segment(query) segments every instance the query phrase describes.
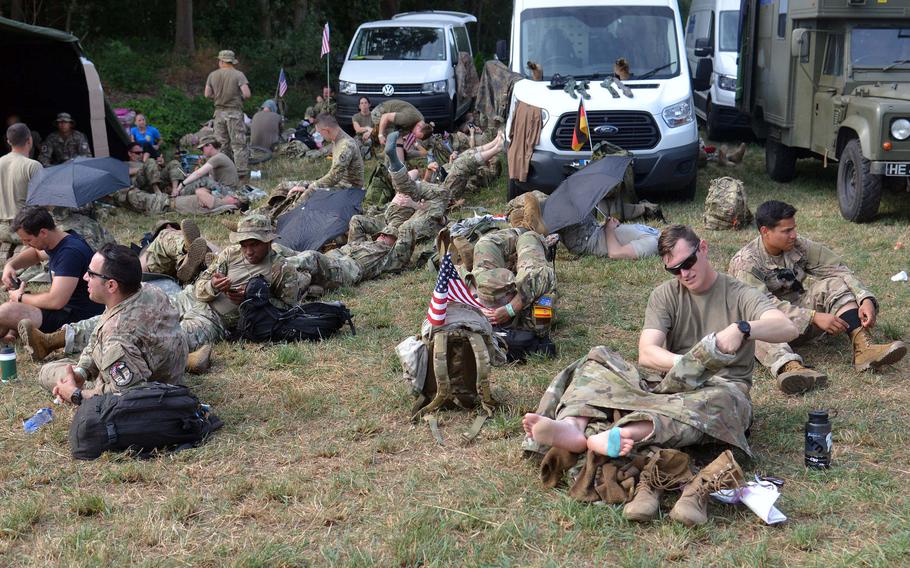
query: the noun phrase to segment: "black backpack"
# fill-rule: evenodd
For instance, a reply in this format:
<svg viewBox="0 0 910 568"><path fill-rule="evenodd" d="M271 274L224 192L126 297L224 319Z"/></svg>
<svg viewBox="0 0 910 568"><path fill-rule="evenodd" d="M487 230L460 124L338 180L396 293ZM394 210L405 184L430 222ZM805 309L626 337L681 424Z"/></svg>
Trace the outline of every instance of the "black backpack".
<svg viewBox="0 0 910 568"><path fill-rule="evenodd" d="M77 411L70 425L69 442L72 456L77 459L88 460L96 459L105 451L121 451L129 449L135 451L141 456L154 450L192 447L203 441L209 434L223 425L222 421L203 407L187 387L154 382L133 388L122 393L98 395L85 399Z"/></svg>
<svg viewBox="0 0 910 568"><path fill-rule="evenodd" d="M350 325L352 334L356 334L350 311L340 302L312 302L295 306L285 311L269 303L269 286L264 277L258 276L251 279L246 285L245 300L240 306L240 321L237 328L239 337L254 342L279 341L323 340L338 332L346 323Z"/></svg>
<svg viewBox="0 0 910 568"><path fill-rule="evenodd" d="M494 332L503 339L507 346L507 362L525 362L529 355L538 354L546 358L554 358L557 354L556 346L547 334L541 337L532 331L508 328L494 328Z"/></svg>

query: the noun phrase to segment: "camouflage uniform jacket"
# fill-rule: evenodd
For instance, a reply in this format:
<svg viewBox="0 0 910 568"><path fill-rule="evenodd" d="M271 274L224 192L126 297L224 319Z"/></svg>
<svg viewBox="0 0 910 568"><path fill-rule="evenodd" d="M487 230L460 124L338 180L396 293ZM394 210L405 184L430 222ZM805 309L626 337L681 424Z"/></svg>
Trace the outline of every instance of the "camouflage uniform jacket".
<svg viewBox="0 0 910 568"><path fill-rule="evenodd" d="M129 163L130 168L138 168L137 172L131 175L131 182L133 187L142 191L153 193L156 189L161 189L162 177L162 172L155 160L149 159L141 163L133 162Z"/></svg>
<svg viewBox="0 0 910 568"><path fill-rule="evenodd" d="M364 188L364 168L363 159L358 144L348 135L340 130L338 136L333 143L332 158L332 164L329 170L324 176L313 182L312 186L322 188Z"/></svg>
<svg viewBox="0 0 910 568"><path fill-rule="evenodd" d="M46 167L53 165L59 164L79 156L87 157L91 157L92 153L85 135L80 132L73 130L70 135L64 139L59 132L53 132L45 139L41 146L41 151L38 160Z"/></svg>
<svg viewBox="0 0 910 568"><path fill-rule="evenodd" d="M230 301L212 286L212 276L216 273L229 276L233 285L243 286L253 276L261 274L267 279L270 285L270 303L281 309L287 309L297 304L301 296L301 283L297 271L289 264L275 244L260 265L252 266L245 260L240 244L225 247L215 258L209 267L201 273L196 281L194 290L196 298L200 301L211 305L227 328L234 328L239 320L239 305L226 306Z"/></svg>
<svg viewBox="0 0 910 568"><path fill-rule="evenodd" d="M730 261L728 274L758 289L777 300L776 307L785 313L797 326L801 334L809 328L814 314L813 310L796 306L797 301L806 288L814 281L835 277L841 278L856 298L858 304L868 297L877 304L873 294L859 281L853 273L831 249L799 236L794 248L775 257L768 254L759 236L738 251Z"/></svg>
<svg viewBox="0 0 910 568"><path fill-rule="evenodd" d="M86 372L87 378L99 377L91 391L95 393L117 392L151 381L177 383L182 379L186 364L188 351L186 339L180 327L178 312L172 305L163 291L155 287L143 285L139 291L112 308L107 308L102 315L79 359L77 366Z"/></svg>
<svg viewBox="0 0 910 568"><path fill-rule="evenodd" d="M334 116L336 113L337 104L334 98L330 97L325 99L321 102L316 103L313 108L315 117L322 113L326 113Z"/></svg>

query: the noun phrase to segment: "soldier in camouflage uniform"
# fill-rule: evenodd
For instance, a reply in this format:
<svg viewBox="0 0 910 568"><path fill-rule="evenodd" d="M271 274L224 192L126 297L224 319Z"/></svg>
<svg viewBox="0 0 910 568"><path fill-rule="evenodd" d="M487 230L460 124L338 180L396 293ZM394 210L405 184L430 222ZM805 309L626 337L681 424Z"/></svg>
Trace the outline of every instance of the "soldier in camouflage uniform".
<svg viewBox="0 0 910 568"><path fill-rule="evenodd" d="M273 221L281 214L293 208L296 204L303 203L316 188L337 189L362 188L364 184L364 168L362 155L356 142L342 130L333 116L321 113L317 119L317 127L326 140L332 141L334 147L331 167L324 176L314 181L290 181L279 184L273 191L268 202L269 206L268 213Z"/></svg>
<svg viewBox="0 0 910 568"><path fill-rule="evenodd" d="M312 122L317 118L319 114L326 113L335 117L337 105L330 87L324 86L322 90L322 95L317 97L314 105L306 108L304 117Z"/></svg>
<svg viewBox="0 0 910 568"><path fill-rule="evenodd" d="M641 376L634 367L606 347L597 347L557 376L536 412L525 416L523 425L529 438L525 448L539 450L540 446L559 447L574 453L590 452L615 458L649 446L677 448L714 441L730 444L751 453L745 434L753 416L749 394L754 363L754 340L787 341L797 336L796 326L761 293L713 269L707 257L708 245L687 226L675 225L663 230L658 249L667 269L677 277L657 287L650 296L639 344L639 365L665 373L665 377Z"/></svg>
<svg viewBox="0 0 910 568"><path fill-rule="evenodd" d="M89 245L94 250L99 250L104 245L110 243L116 243L115 237L95 219L79 212L73 209L61 207L50 207L49 210L57 226L62 230L66 232L73 231L79 234Z"/></svg>
<svg viewBox="0 0 910 568"><path fill-rule="evenodd" d="M249 146L242 105L244 99L249 99L251 95L249 83L245 75L234 67L238 62L233 51L221 50L218 56L218 69L209 74L204 90L205 97L213 99L214 105L213 125L215 138L220 142L226 155L232 159L241 177L248 175Z"/></svg>
<svg viewBox="0 0 910 568"><path fill-rule="evenodd" d="M143 160L144 151L141 144L133 142L128 147L128 155L130 159L128 163L131 187L120 190L114 196L114 200L118 205L127 207L142 214L161 212L156 204L160 201L166 201L166 194L161 193L161 172L156 160L149 158ZM137 196L138 192L146 195Z"/></svg>
<svg viewBox="0 0 910 568"><path fill-rule="evenodd" d="M193 281L202 267L207 257L210 257L211 251L209 244L201 234L197 224L191 219L185 219L179 224L166 220L159 222L153 233L153 239L140 255L143 271L171 276L183 283L188 283Z"/></svg>
<svg viewBox="0 0 910 568"><path fill-rule="evenodd" d="M186 338L179 328L177 314L161 290L141 286L141 268L137 255L127 247L120 245L106 245L94 255L85 278L89 284L89 295L92 300L105 305L105 309L78 361L64 360L44 365L39 372L39 383L63 399L79 405L83 399L99 394L120 392L153 381L168 383L181 383L188 355Z"/></svg>
<svg viewBox="0 0 910 568"><path fill-rule="evenodd" d="M736 253L730 262L729 273L768 296L793 322L801 333L794 343L805 342L825 334L836 335L847 332L852 341L854 366L860 371L898 362L906 353L906 345L901 340L876 346L872 341L870 331L874 326L878 312L878 301L834 252L824 246L797 235L795 218L796 208L781 201L769 201L760 205L755 216L760 235ZM804 367L802 358L786 343L756 342L756 357L777 378L780 389L789 394L800 393L825 384L827 377L823 373Z"/></svg>
<svg viewBox="0 0 910 568"><path fill-rule="evenodd" d="M92 153L85 135L74 129L75 123L70 114L63 112L57 115L56 123L58 130L52 133L43 141L38 159L45 167L60 164L76 157L91 157Z"/></svg>
<svg viewBox="0 0 910 568"><path fill-rule="evenodd" d="M473 270L465 276L465 281L475 287L480 301L489 308L487 315L493 325L533 331L542 335L547 333L552 322L550 317L545 321L538 321L533 314L533 305L543 296L554 291L556 282L555 270L546 257L546 246L543 237L531 231L513 228L494 231L484 234L473 247Z"/></svg>

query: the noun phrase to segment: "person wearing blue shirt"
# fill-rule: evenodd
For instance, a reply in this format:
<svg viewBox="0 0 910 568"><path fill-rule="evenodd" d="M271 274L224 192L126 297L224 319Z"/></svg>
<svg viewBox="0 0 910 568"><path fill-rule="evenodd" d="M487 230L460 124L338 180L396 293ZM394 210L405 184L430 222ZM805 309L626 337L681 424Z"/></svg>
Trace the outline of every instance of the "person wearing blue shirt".
<svg viewBox="0 0 910 568"><path fill-rule="evenodd" d="M63 324L76 322L98 315L104 310L104 306L89 299L87 284L83 277L87 272L94 251L79 234L71 231L66 232L57 227L50 213L43 207L29 206L19 211L11 226L27 248L8 261L2 272L2 281L9 293L9 300L0 306L0 341L10 343L16 339L19 322L28 320L41 331L49 332L60 328ZM25 290L25 283L18 281L17 272L46 260L51 276L50 291L31 294Z"/></svg>
<svg viewBox="0 0 910 568"><path fill-rule="evenodd" d="M150 144L156 150L160 149L161 136L158 130L154 126L148 125L147 120L144 114L140 113L136 115L134 122L135 126L130 129L130 135L133 142Z"/></svg>

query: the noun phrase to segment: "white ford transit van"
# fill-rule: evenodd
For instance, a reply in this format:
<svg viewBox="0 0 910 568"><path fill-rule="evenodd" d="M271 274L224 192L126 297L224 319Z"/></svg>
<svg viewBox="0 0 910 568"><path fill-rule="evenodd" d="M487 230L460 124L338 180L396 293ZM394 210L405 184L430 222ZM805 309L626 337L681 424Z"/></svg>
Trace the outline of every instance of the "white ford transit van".
<svg viewBox="0 0 910 568"><path fill-rule="evenodd" d="M690 79L677 0L515 0L508 57L510 69L527 77L513 86L512 111L519 101L541 108L542 122L539 144L533 149L527 183L510 182L510 194L533 189L550 192L565 178L565 166L580 159L590 158L590 142L576 153L571 146L579 102L553 81L554 75L588 81L591 98L584 101L590 133L594 143L606 140L633 153L636 188L652 193L671 192L689 197L695 194L698 135L692 101ZM630 97L604 84L605 78L612 77L614 63L619 57L628 60L631 76L624 84L632 91ZM530 60L542 65L543 80L533 81L525 63ZM509 128L515 112L510 111Z"/></svg>
<svg viewBox="0 0 910 568"><path fill-rule="evenodd" d="M690 69L694 73L700 58L710 58L714 66L708 89L698 90L698 85L693 85L693 94L696 115L705 122L707 137L714 138L729 130L750 127L749 118L737 110L735 100L739 38L740 0L693 0L686 25L685 38L687 57Z"/></svg>
<svg viewBox="0 0 910 568"><path fill-rule="evenodd" d="M458 52L466 52L474 58L466 25L476 21L475 17L464 13L444 11L427 11L397 14L390 20L363 23L357 30L347 52L345 61L339 75L336 116L343 127L351 129L351 116L359 112L358 104L361 97L368 97L372 108L391 98L408 101L421 111L425 119L441 126L450 126L472 106L472 99L460 100L456 83L455 67L458 61Z"/></svg>

